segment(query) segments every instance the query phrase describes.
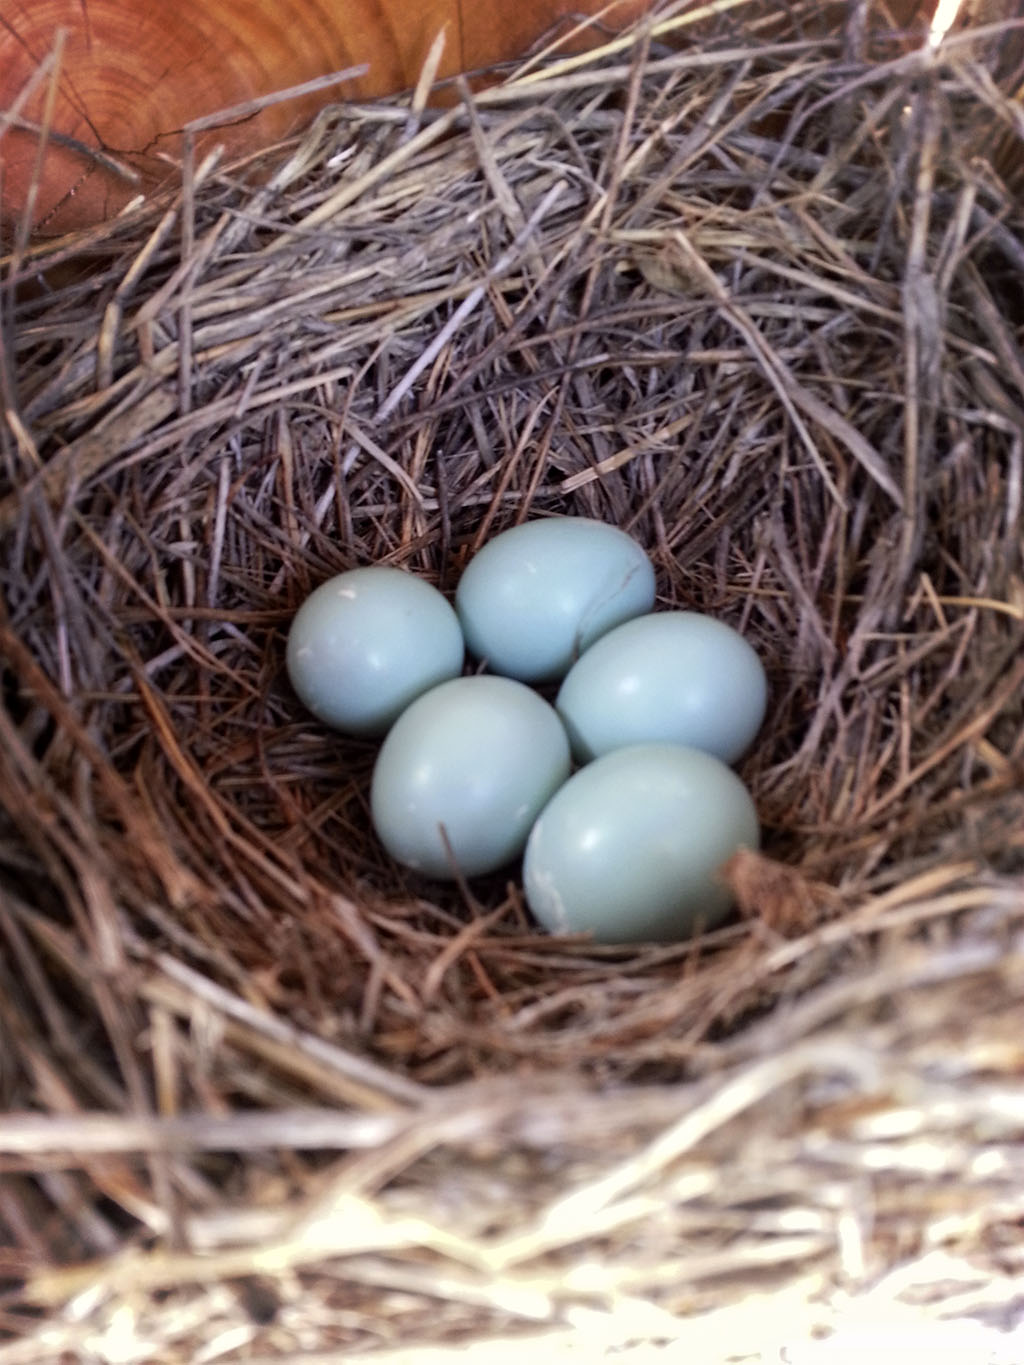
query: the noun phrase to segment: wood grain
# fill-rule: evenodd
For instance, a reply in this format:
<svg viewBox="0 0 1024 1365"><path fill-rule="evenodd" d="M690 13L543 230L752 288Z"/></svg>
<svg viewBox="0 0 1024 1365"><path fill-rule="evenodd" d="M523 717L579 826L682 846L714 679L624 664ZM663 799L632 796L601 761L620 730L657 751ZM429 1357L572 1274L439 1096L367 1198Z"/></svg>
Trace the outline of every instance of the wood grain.
<svg viewBox="0 0 1024 1365"><path fill-rule="evenodd" d="M42 185L33 217L35 229L53 233L113 215L136 194L176 178L182 126L191 120L366 62L368 74L334 89L280 103L206 136L205 144L224 143L233 154L254 150L301 128L322 105L332 100L387 94L413 85L435 37L443 28L448 36L440 76L482 68L523 54L543 38L572 30L581 14L609 13L589 29L592 42L644 10L644 0L494 0L489 4L461 0L0 0L0 111L10 110L52 48L59 28L67 33L52 126L57 135L46 148ZM0 147L3 163L1 212L8 221L22 212L39 138L29 126L43 119L45 84L21 110L22 122L7 126ZM135 183L92 155L104 150L140 180Z"/></svg>

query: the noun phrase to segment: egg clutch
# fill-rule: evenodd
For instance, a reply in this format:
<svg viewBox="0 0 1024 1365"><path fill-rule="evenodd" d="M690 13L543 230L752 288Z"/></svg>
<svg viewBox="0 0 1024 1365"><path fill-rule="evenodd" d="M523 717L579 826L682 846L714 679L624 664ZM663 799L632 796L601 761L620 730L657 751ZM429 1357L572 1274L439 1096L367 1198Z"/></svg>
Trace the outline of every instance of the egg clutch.
<svg viewBox="0 0 1024 1365"><path fill-rule="evenodd" d="M556 933L590 933L597 942L672 941L713 926L728 913L732 898L718 871L739 847L758 848L759 826L752 798L731 767L750 745L764 718L767 696L765 673L753 648L731 626L692 611L655 611L654 568L641 546L618 528L587 518L560 517L524 523L493 538L471 559L457 587L454 609L438 590L408 572L383 566L354 569L324 582L301 604L288 634L286 668L297 696L320 721L350 735L384 737L373 771L370 814L379 840L395 860L427 877L449 880L494 872L522 855L526 901L540 925ZM553 706L531 684L560 684ZM466 651L487 671L462 676Z"/></svg>

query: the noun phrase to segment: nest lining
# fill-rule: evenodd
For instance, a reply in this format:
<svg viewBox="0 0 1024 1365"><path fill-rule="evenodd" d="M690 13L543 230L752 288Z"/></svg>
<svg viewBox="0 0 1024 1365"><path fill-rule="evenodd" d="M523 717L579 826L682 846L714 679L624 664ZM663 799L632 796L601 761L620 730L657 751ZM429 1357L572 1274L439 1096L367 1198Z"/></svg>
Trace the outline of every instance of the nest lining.
<svg viewBox="0 0 1024 1365"><path fill-rule="evenodd" d="M517 75L445 112L411 111L399 102L327 110L307 137L250 167L201 166L176 197L80 238L7 258L3 567L1 1019L8 1040L1 1210L11 1288L0 1302L0 1361L297 1358L303 1350L404 1358L412 1347L628 1351L689 1343L702 1359L752 1358L778 1341L852 1330L851 1303L898 1323L956 1318L965 1332L1002 1332L1019 1322L1012 1230L1021 1215L1019 1069L1024 778L1020 212L991 158L991 121L1013 129L1020 117L964 39L936 63L880 40L869 61L800 26L765 40L709 39L697 51L640 27L625 46ZM317 581L356 563L398 563L450 590L475 547L517 519L560 511L603 517L644 540L659 572L659 603L709 611L739 625L763 655L773 687L770 719L744 769L766 827L765 852L730 868L742 916L698 945L611 949L537 934L514 881L500 876L447 892L389 865L371 836L365 800L374 746L330 735L301 712L283 677L283 641L291 613Z"/></svg>

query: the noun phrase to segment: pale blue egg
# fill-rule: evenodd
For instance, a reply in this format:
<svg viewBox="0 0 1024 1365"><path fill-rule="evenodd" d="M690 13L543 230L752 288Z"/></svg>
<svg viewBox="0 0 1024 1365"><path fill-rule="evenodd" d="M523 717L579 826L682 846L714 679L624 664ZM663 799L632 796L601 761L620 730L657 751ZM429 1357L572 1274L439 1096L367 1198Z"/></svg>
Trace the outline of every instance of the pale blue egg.
<svg viewBox="0 0 1024 1365"><path fill-rule="evenodd" d="M321 721L347 733L370 736L383 734L410 702L434 685L460 674L464 659L464 641L454 609L435 587L407 572L384 565L347 571L322 583L301 605L293 621L287 642L286 663L291 684L302 702Z"/></svg>
<svg viewBox="0 0 1024 1365"><path fill-rule="evenodd" d="M586 648L618 624L651 609L655 595L654 569L642 547L619 528L588 518L560 517L524 523L504 532L485 544L465 569L456 592L456 607L470 653L485 661L490 671L530 683L560 679Z"/></svg>
<svg viewBox="0 0 1024 1365"><path fill-rule="evenodd" d="M733 764L750 745L763 721L767 702L767 684L764 669L753 647L732 627L711 617L690 611L647 614L617 627L591 646L565 678L555 704L566 726L577 762L585 762L625 745L654 742L678 743L701 749Z"/></svg>
<svg viewBox="0 0 1024 1365"><path fill-rule="evenodd" d="M568 739L554 709L536 693L514 680L480 675L445 682L419 698L397 720L382 745L372 776L371 813L378 837L394 859L425 875L442 879L453 878L452 858L466 877L495 871L519 855L538 812L571 772Z"/></svg>
<svg viewBox="0 0 1024 1365"><path fill-rule="evenodd" d="M717 757L679 745L636 745L614 751L577 772L549 801L530 833L524 860L524 889L530 909L543 927L557 934L591 933L596 942L677 941L720 923L731 907L731 893L719 874L722 866L739 848L758 849L759 827L753 800L738 776Z"/></svg>

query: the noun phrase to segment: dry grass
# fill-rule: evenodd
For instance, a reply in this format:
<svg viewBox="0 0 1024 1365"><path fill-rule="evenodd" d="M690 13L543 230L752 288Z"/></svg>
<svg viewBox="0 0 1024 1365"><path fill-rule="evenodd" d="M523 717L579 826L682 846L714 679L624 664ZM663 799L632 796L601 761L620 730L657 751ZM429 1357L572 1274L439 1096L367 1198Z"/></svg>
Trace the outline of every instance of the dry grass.
<svg viewBox="0 0 1024 1365"><path fill-rule="evenodd" d="M177 196L71 242L16 246L4 263L0 803L0 1216L0 1364L518 1360L530 1346L552 1358L668 1358L827 1361L893 1344L966 1360L1019 1359L1024 1261L1024 879L1024 217L1006 183L1022 124L1001 27L953 40L933 62L908 44L822 38L797 10L770 34L734 11L699 49L668 44L672 24L585 58L525 68L445 112L400 103L330 109L306 138L247 167L199 166ZM400 563L451 589L466 558L492 531L545 511L592 514L624 526L651 548L663 602L705 609L740 625L766 659L773 695L770 720L744 771L760 805L767 853L731 869L744 916L697 945L604 950L535 932L513 879L474 883L471 899L406 876L375 847L365 805L373 747L328 734L303 714L283 679L283 643L291 612L322 577L360 562Z"/></svg>

